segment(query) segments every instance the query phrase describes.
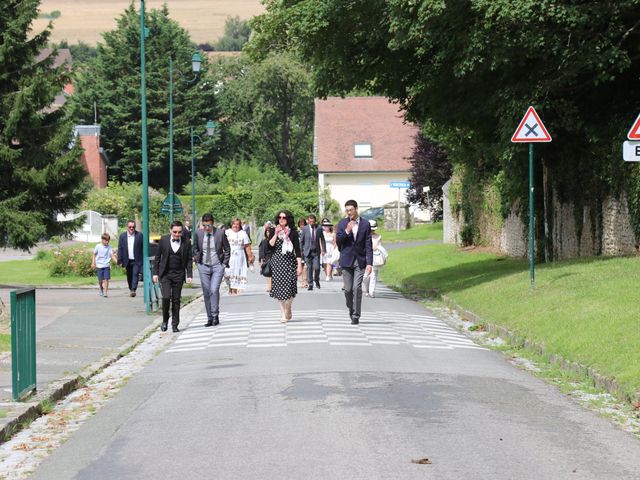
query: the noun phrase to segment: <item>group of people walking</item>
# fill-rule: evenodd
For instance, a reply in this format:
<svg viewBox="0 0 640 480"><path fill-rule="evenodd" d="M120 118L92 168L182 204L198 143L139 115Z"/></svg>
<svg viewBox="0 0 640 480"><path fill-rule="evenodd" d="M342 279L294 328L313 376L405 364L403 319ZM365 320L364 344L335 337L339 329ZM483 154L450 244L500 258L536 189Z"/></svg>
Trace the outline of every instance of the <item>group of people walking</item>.
<svg viewBox="0 0 640 480"><path fill-rule="evenodd" d="M374 265L374 257L383 249L380 236L375 233L377 225L359 217L357 201L351 199L344 204L347 215L334 228L329 220L324 218L319 226L313 213L297 228L292 213L285 209L279 211L273 222L266 222L264 229L264 238L259 247L259 258L262 275L269 279L267 291L272 298L276 299L280 308L281 322L285 323L292 319L292 303L298 292L298 278L302 276L305 264L303 288L310 290L321 288L320 277L322 269L328 282L333 278L334 265L341 270L346 305L352 325L358 324L361 314L363 283L367 279L365 295L373 297L379 265ZM162 317L161 330L166 331L171 317L173 332L179 332L181 295L183 283L191 284L193 275L192 262L196 263L202 287L207 318L206 327L219 326L220 287L224 279L228 280L231 296L247 288L248 271L255 261L251 248L251 240L240 219L234 218L228 230L214 226L214 217L208 213L202 216L201 227L192 234L180 221L172 221L169 235L161 237L152 267L152 282L159 283L162 296ZM111 258L126 269L130 297L135 296L142 264L142 233L135 231L135 222L127 222L127 230L119 237L117 257L108 246L108 238L102 242L103 249L96 246L94 261L110 262ZM99 270L100 291L106 296Z"/></svg>

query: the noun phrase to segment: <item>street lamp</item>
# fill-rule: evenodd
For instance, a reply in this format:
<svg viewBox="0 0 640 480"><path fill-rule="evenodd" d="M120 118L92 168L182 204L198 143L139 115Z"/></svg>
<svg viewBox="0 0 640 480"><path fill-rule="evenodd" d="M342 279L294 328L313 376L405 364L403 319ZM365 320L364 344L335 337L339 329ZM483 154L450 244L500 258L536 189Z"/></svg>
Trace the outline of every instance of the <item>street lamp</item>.
<svg viewBox="0 0 640 480"><path fill-rule="evenodd" d="M191 139L191 195L192 217L192 229L196 229L196 220L195 197L195 165L194 142L196 137L201 143L202 140L200 136L194 133L194 127L190 127ZM206 125L206 133L208 137L213 137L215 130L215 121L209 120Z"/></svg>
<svg viewBox="0 0 640 480"><path fill-rule="evenodd" d="M171 56L169 59L169 79L170 101L169 138L169 171L170 178L168 199L170 203L169 211L170 213L170 223L174 221L175 198L174 187L173 160L173 71L173 62ZM202 58L199 52L195 52L192 56L192 70L196 75L190 80L183 80L187 83L193 83L196 79L201 69Z"/></svg>
<svg viewBox="0 0 640 480"><path fill-rule="evenodd" d="M143 225L143 275L144 299L146 306L146 312L150 313L151 309L150 284L151 284L149 254L149 208L148 185L148 162L147 129L146 85L145 74L145 39L148 35L148 31L145 26L145 15L144 0L140 1L140 58L141 80L140 92L141 94L141 126L142 174Z"/></svg>

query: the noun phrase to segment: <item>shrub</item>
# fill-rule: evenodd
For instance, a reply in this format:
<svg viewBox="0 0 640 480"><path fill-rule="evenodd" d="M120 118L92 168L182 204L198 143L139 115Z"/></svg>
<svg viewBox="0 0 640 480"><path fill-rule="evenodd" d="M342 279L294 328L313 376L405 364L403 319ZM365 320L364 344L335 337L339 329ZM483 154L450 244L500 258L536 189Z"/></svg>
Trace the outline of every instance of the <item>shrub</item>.
<svg viewBox="0 0 640 480"><path fill-rule="evenodd" d="M54 277L72 276L89 277L94 275L95 271L91 268L92 258L92 251L85 248L73 247L71 248L64 248L53 250L53 257L49 265L50 275Z"/></svg>

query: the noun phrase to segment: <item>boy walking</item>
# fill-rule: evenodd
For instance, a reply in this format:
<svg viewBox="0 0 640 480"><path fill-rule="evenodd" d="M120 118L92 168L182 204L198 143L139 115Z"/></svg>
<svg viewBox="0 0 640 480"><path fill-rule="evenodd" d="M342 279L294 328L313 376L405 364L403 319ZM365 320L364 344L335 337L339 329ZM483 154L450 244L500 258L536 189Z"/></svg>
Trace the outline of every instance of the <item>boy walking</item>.
<svg viewBox="0 0 640 480"><path fill-rule="evenodd" d="M110 276L110 261L112 260L117 264L117 259L112 247L109 244L110 236L107 232L101 235L101 243L96 245L94 249L92 261L92 268L97 270L99 290L99 295L103 297L108 297L108 291Z"/></svg>

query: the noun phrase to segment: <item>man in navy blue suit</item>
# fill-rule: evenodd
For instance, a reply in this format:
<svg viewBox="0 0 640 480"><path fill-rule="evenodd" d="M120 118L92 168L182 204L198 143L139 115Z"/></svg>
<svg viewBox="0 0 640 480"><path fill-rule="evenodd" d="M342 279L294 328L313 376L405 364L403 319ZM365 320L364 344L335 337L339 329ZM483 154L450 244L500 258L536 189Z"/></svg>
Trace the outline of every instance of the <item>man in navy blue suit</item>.
<svg viewBox="0 0 640 480"><path fill-rule="evenodd" d="M371 232L371 228L368 221L359 217L358 210L358 203L354 200L349 200L344 204L347 216L338 223L336 230L336 243L340 253L340 264L342 271L345 297L351 320L351 324L358 325L361 313L362 291L363 276L371 273L373 261L373 254Z"/></svg>
<svg viewBox="0 0 640 480"><path fill-rule="evenodd" d="M130 297L135 297L139 279L139 275L143 266L143 236L141 232L136 231L136 223L131 220L127 222L127 231L122 233L119 238L117 257L118 264L122 266L126 269Z"/></svg>

